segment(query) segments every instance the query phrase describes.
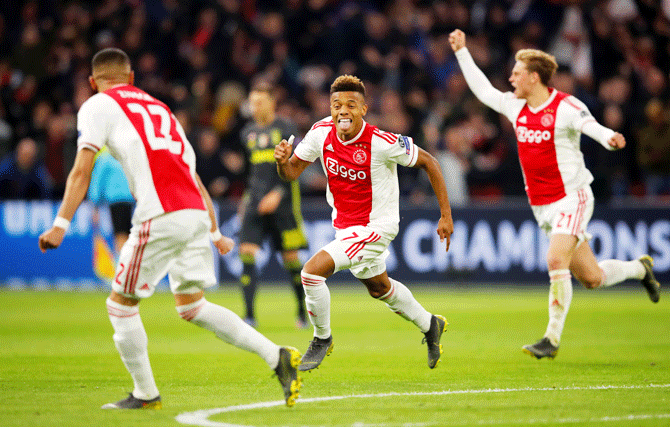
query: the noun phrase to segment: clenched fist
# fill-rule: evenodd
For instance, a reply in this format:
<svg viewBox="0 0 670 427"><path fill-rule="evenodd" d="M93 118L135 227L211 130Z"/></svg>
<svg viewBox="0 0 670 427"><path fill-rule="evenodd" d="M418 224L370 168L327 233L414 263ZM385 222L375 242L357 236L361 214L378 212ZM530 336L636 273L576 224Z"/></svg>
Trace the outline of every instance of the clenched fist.
<svg viewBox="0 0 670 427"><path fill-rule="evenodd" d="M449 41L454 52L459 50L464 47L465 47L465 43L466 37L463 31L457 29L450 33L449 37Z"/></svg>
<svg viewBox="0 0 670 427"><path fill-rule="evenodd" d="M281 165L285 164L291 156L292 152L292 146L294 137L292 134L288 141L282 140L279 144L275 146L274 157L277 163Z"/></svg>

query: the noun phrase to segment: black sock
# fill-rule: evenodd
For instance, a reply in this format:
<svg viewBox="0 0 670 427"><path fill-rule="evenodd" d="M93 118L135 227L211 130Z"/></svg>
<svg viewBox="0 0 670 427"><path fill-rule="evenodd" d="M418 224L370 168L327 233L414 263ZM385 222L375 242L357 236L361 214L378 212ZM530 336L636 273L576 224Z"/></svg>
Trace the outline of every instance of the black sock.
<svg viewBox="0 0 670 427"><path fill-rule="evenodd" d="M246 309L246 317L253 319L255 318L254 309L254 304L257 285L257 276L255 262L252 257L251 260L243 258L243 273L240 279L244 297Z"/></svg>

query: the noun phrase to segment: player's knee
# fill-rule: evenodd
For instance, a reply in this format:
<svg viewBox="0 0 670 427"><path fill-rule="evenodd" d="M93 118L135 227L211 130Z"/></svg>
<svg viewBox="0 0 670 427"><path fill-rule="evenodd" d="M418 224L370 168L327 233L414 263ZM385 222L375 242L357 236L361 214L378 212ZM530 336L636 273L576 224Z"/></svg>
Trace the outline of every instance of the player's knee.
<svg viewBox="0 0 670 427"><path fill-rule="evenodd" d="M368 291L371 297L377 299L378 299L385 295L388 292L385 292L379 288L368 288Z"/></svg>
<svg viewBox="0 0 670 427"><path fill-rule="evenodd" d="M602 281L601 275L597 274L587 274L576 278L585 288L589 289L593 289L599 287Z"/></svg>
<svg viewBox="0 0 670 427"><path fill-rule="evenodd" d="M363 281L371 297L378 299L387 294L390 290L390 286L381 281L373 281L367 280Z"/></svg>
<svg viewBox="0 0 670 427"><path fill-rule="evenodd" d="M565 265L566 263L562 257L554 255L548 254L547 257L547 261L548 271L551 271L563 269L567 268Z"/></svg>

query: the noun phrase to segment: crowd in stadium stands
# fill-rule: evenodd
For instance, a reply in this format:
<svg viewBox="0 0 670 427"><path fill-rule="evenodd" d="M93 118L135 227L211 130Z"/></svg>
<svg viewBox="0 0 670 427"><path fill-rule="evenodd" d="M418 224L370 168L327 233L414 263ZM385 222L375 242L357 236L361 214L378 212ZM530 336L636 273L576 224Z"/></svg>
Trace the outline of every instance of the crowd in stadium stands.
<svg viewBox="0 0 670 427"><path fill-rule="evenodd" d="M294 120L303 136L313 122L329 115L329 84L340 74L355 74L366 83L369 108L366 120L386 130L413 136L418 144L438 158L444 168L452 202L457 206L479 197L496 199L524 195L512 126L478 102L465 83L448 42L448 35L455 27L465 30L474 60L499 90L510 90L508 79L517 49L538 47L555 55L560 67L551 85L579 97L602 124L625 135L627 148L610 153L586 137L581 146L588 166L595 176L594 191L598 202L626 196L664 197L670 193L670 109L668 83L670 67L670 0L417 0L369 1L325 0L114 0L80 1L37 0L0 2L0 145L2 198L60 198L76 149L76 111L92 93L88 83L91 56L101 48L116 46L130 54L136 76L135 84L168 104L182 124L198 154L198 171L215 199L236 199L244 188L246 161L238 133L249 115L245 102L249 86L260 77L280 86L278 113ZM422 203L430 188L426 178L410 168L400 168L401 193L412 203ZM317 167L311 167L302 182L305 195L321 194L325 182Z"/></svg>

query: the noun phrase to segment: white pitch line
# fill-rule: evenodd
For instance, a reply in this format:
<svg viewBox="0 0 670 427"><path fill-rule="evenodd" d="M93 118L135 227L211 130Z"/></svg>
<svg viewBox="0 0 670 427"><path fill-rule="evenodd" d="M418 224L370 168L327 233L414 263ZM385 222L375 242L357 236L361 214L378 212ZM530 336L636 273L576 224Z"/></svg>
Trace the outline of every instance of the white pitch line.
<svg viewBox="0 0 670 427"><path fill-rule="evenodd" d="M506 388L459 390L449 390L433 392L393 392L374 394L368 394L333 396L299 399L299 404L360 398L378 398L398 396L433 396L467 394L477 394L523 392L554 391L597 390L639 389L656 388L669 388L670 384L649 384L647 385L623 385L619 386L613 385L565 387L525 388ZM281 400L279 401L262 402L189 412L180 414L175 418L179 423L204 427L252 427L254 426L224 423L208 420L210 416L218 414L282 406L286 403ZM564 424L582 422L603 422L654 419L670 419L670 414L644 414L642 415L629 415L617 417L608 417L581 419L556 419L552 420L540 419L532 419L513 421L509 420L505 422L494 420L478 422L479 425L503 424L512 422L518 424L532 424L552 422ZM395 424L396 425L415 425L428 426L433 424L418 423L420 424ZM376 426L392 426L389 424L370 424ZM352 426L369 426L366 424L356 423Z"/></svg>

